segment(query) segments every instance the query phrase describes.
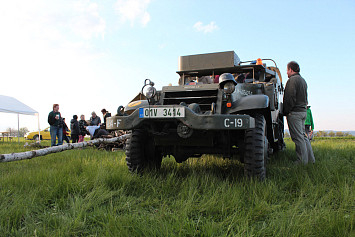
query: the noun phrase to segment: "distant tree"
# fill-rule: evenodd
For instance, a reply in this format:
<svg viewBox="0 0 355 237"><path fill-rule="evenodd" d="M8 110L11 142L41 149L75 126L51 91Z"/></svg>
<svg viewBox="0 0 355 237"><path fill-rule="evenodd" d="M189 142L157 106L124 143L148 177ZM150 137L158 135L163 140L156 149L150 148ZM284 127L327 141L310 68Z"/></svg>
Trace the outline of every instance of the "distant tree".
<svg viewBox="0 0 355 237"><path fill-rule="evenodd" d="M14 128L10 128L10 127L5 130L8 132L9 132L9 136L17 137L19 135L20 137L24 137L24 136L28 131L29 133L29 129L26 127L24 127L20 128L19 133L18 135L18 130Z"/></svg>
<svg viewBox="0 0 355 237"><path fill-rule="evenodd" d="M328 134L329 137L334 137L335 136L335 132L334 131L330 131Z"/></svg>
<svg viewBox="0 0 355 237"><path fill-rule="evenodd" d="M325 137L329 134L325 131L319 131L314 135L317 137Z"/></svg>
<svg viewBox="0 0 355 237"><path fill-rule="evenodd" d="M341 137L345 136L345 133L340 131L337 131L335 134L336 137Z"/></svg>
<svg viewBox="0 0 355 237"><path fill-rule="evenodd" d="M344 136L353 136L348 132L344 132Z"/></svg>
<svg viewBox="0 0 355 237"><path fill-rule="evenodd" d="M20 137L24 137L27 132L29 132L29 129L26 127L22 127L22 129L21 127L19 131Z"/></svg>
<svg viewBox="0 0 355 237"><path fill-rule="evenodd" d="M289 132L286 132L284 136L287 138L291 137L290 136Z"/></svg>
<svg viewBox="0 0 355 237"><path fill-rule="evenodd" d="M13 128L9 127L6 129L6 132L10 133L7 135L12 136L13 136L17 134L17 130Z"/></svg>

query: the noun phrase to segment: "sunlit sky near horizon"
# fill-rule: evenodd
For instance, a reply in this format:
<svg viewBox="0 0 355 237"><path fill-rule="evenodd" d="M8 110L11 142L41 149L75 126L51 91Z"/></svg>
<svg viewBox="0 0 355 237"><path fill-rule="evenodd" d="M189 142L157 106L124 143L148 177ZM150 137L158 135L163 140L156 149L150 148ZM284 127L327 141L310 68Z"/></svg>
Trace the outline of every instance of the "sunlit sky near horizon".
<svg viewBox="0 0 355 237"><path fill-rule="evenodd" d="M150 78L155 82L158 89L170 83L177 85L178 56L234 50L243 61L259 58L273 58L277 63L283 76L284 86L287 80L286 66L289 61L294 60L300 64L301 74L306 80L308 84L309 103L312 109L316 130L355 130L354 70L355 58L355 0L323 1L302 0L298 1L256 1L162 0L110 0L106 1L84 0L31 0L0 1L0 77L1 83L0 94L14 97L39 112L41 128L48 127L47 118L54 102L60 104L60 111L68 123L74 114L84 114L88 120L92 111L96 111L101 117L100 109L105 108L114 114L119 105L126 105L139 91L145 78ZM0 113L0 132L9 127L17 128L17 114ZM37 119L32 116L20 115L20 127L28 127L31 131L37 129Z"/></svg>

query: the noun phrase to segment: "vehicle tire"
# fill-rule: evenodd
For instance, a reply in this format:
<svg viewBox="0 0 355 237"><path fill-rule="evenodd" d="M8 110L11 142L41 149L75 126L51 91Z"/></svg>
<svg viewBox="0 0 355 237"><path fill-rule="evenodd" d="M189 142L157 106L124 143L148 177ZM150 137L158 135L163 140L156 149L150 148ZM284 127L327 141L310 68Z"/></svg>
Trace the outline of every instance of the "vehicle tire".
<svg viewBox="0 0 355 237"><path fill-rule="evenodd" d="M38 140L38 135L34 135L33 138L34 141Z"/></svg>
<svg viewBox="0 0 355 237"><path fill-rule="evenodd" d="M135 173L141 173L147 168L160 169L162 160L162 154L159 149L156 148L153 143L153 139L149 139L149 138L145 131L141 130L133 130L131 134L128 138L126 142L126 161L129 171Z"/></svg>
<svg viewBox="0 0 355 237"><path fill-rule="evenodd" d="M181 163L187 160L190 156L190 154L186 153L183 148L179 147L180 148L175 149L175 152L173 154L174 157L176 162L179 163Z"/></svg>
<svg viewBox="0 0 355 237"><path fill-rule="evenodd" d="M265 140L267 140L266 136L266 122L264 116L258 113L255 117L255 128L251 129L247 129L245 135L245 140L244 163L244 170L245 176L258 178L260 180L264 180L266 174L265 163L267 155L267 149L265 149L266 144L269 144Z"/></svg>

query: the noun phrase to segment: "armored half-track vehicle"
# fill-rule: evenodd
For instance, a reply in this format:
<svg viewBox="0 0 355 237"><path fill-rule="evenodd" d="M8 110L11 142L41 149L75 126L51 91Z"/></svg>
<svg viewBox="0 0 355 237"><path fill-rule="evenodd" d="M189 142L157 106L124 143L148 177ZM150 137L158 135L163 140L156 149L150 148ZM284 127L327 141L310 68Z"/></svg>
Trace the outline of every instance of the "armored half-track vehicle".
<svg viewBox="0 0 355 237"><path fill-rule="evenodd" d="M172 155L177 162L183 162L192 157L199 157L204 154L218 154L222 157L241 160L244 164L245 176L264 179L266 174L266 161L270 153L283 149L284 145L284 130L283 117L279 114L282 110L283 86L280 72L273 60L269 59L258 59L254 61L241 62L238 56L233 51L185 56L179 57L179 86L164 86L160 92L154 88L154 84L150 79L146 79L140 94L124 108L120 107L116 116L107 119L107 130L130 130L131 134L126 143L126 159L129 170L133 172L141 172L147 167L160 168L163 156ZM275 66L266 66L265 62L271 62Z"/></svg>

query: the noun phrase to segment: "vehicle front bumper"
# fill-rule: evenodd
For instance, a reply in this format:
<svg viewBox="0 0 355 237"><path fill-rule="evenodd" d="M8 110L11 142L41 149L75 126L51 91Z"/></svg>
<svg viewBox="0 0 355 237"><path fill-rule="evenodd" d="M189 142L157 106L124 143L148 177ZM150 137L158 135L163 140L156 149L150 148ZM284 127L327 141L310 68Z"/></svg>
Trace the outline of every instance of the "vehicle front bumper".
<svg viewBox="0 0 355 237"><path fill-rule="evenodd" d="M193 129L202 130L240 130L247 129L255 127L255 119L249 115L239 114L210 114L212 115L197 114L187 107L185 107L185 117L169 117L163 118L147 117L143 118L139 117L139 109L135 110L131 115L125 116L114 116L107 118L106 125L106 130L130 130L138 128L143 125L143 123L159 121L160 123L175 121L180 122ZM157 106L143 107L146 108L160 108L158 107L169 108L180 107L182 106L166 105L162 105Z"/></svg>

